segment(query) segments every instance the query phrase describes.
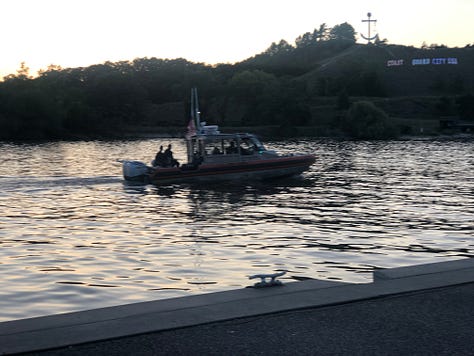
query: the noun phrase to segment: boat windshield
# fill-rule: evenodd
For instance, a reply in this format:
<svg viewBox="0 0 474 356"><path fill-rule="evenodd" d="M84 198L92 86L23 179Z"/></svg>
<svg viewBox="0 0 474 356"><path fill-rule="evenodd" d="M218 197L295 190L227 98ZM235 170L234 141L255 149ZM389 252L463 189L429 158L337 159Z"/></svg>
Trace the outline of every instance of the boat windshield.
<svg viewBox="0 0 474 356"><path fill-rule="evenodd" d="M239 134L235 135L210 135L193 138L190 143L190 157L192 161L200 157L212 156L219 155L251 155L264 153L265 149L261 142L257 138L252 135L244 135Z"/></svg>
<svg viewBox="0 0 474 356"><path fill-rule="evenodd" d="M257 153L262 153L266 150L263 144L254 136L250 136L246 141L247 143L245 144L250 145L251 145L252 149Z"/></svg>

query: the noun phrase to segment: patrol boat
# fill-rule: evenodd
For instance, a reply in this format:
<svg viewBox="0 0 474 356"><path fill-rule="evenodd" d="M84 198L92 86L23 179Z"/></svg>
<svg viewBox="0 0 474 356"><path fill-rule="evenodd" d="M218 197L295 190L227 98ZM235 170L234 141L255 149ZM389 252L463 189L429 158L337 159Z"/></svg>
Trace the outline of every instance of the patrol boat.
<svg viewBox="0 0 474 356"><path fill-rule="evenodd" d="M126 181L138 182L148 184L160 185L187 182L204 182L227 181L241 182L251 180L260 180L298 175L307 170L315 161L315 155L298 153L281 155L272 150L267 150L261 142L255 135L248 133L221 133L217 125L208 125L200 120L200 114L198 104L197 89L193 88L191 92L191 119L187 127L188 131L185 136L187 152L187 162L178 166L169 166L160 162L153 162L149 165L139 161L122 161L123 175Z"/></svg>

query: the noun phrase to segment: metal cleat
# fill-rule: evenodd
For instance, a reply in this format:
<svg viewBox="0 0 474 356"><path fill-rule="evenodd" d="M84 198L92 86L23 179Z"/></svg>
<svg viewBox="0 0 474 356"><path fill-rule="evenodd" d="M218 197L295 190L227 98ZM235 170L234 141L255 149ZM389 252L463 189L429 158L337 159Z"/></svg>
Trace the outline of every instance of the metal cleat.
<svg viewBox="0 0 474 356"><path fill-rule="evenodd" d="M254 288L258 288L275 286L279 286L283 283L275 278L282 276L287 273L285 272L287 271L281 271L283 272L279 272L272 274L259 274L251 276L249 276L249 279L259 278L262 280L261 281L254 284ZM269 279L271 280L266 280Z"/></svg>

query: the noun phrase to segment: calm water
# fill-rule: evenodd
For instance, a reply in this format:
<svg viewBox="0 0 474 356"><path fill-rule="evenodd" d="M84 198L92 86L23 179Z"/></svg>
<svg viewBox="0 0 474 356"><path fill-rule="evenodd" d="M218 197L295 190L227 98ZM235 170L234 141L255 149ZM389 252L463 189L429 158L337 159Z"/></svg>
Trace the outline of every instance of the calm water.
<svg viewBox="0 0 474 356"><path fill-rule="evenodd" d="M163 187L126 185L122 180L119 159L151 160L160 144L173 143L175 156L184 159L184 148L179 140L148 139L118 142L65 142L41 144L0 144L0 281L0 321L149 300L240 288L251 285L248 275L288 270L284 282L305 278L331 279L352 282L371 282L373 268L402 266L474 256L474 140L443 141L423 140L379 142L291 141L267 143L267 147L282 152L316 152L318 161L303 177L263 184L198 186L180 185Z"/></svg>

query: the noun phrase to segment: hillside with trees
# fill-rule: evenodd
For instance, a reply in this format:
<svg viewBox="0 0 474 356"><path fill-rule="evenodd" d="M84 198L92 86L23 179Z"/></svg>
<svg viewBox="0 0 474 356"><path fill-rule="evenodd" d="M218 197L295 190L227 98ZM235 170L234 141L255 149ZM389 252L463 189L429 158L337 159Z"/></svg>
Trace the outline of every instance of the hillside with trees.
<svg viewBox="0 0 474 356"><path fill-rule="evenodd" d="M474 71L474 46L468 45L463 48L448 48L442 45L423 46L419 48L391 45L385 40L376 40L374 44L356 44L356 33L350 24L344 23L330 28L325 24L296 38L293 45L284 40L273 43L263 52L236 64L221 64L212 66L180 59L136 58L130 61L108 62L81 68L63 68L52 65L32 78L26 64L22 63L16 74L6 76L0 83L0 140L27 139L60 139L120 137L150 133L157 134L182 134L188 120L190 87L198 87L203 118L208 122L228 127L270 127L270 134L333 136L360 138L385 138L396 137L398 133L418 133L419 120L425 120L421 125L434 128L441 117L474 121Z"/></svg>

